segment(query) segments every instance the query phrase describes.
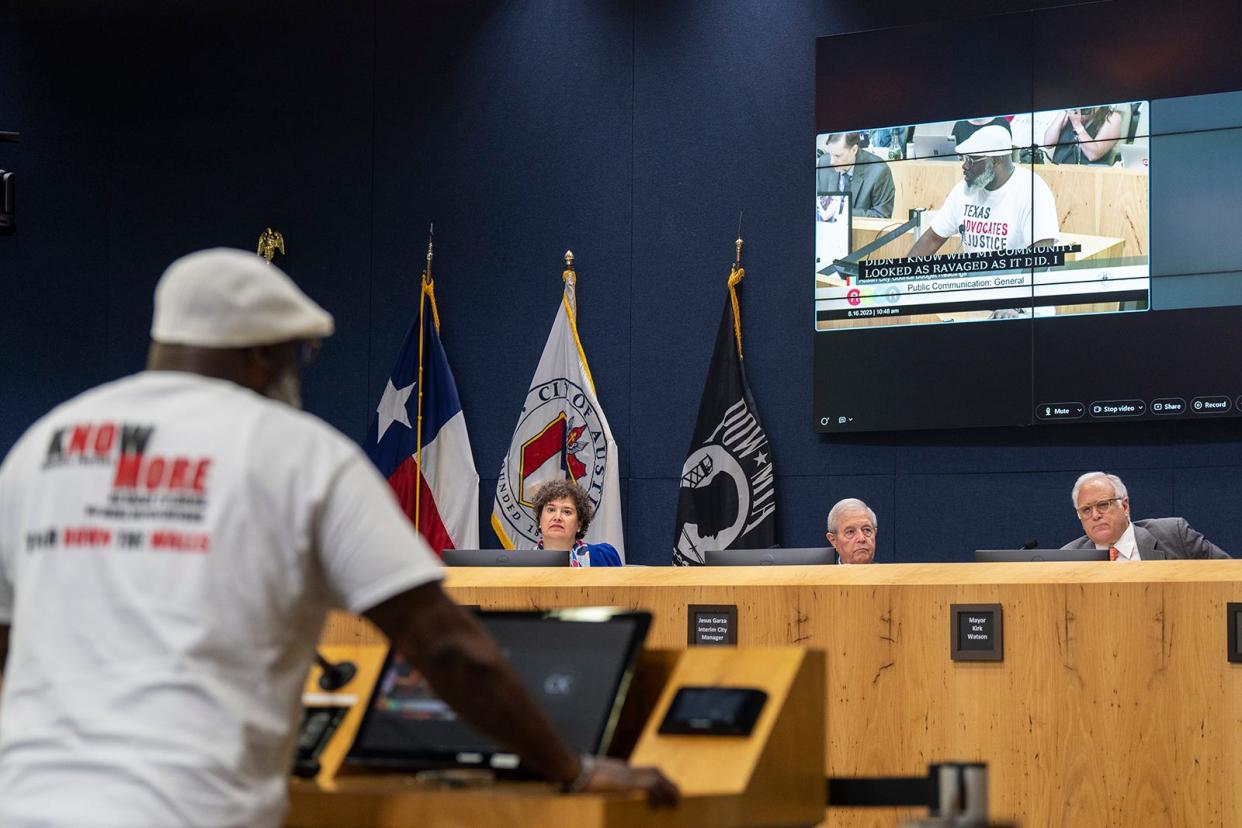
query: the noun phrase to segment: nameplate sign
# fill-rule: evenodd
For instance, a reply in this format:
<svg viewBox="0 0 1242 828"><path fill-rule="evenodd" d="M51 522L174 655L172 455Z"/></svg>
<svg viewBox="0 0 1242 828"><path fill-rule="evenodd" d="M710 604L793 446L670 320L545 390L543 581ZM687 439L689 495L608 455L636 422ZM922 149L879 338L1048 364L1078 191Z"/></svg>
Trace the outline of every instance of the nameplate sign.
<svg viewBox="0 0 1242 828"><path fill-rule="evenodd" d="M1228 654L1228 662L1242 664L1242 602L1229 602L1226 607Z"/></svg>
<svg viewBox="0 0 1242 828"><path fill-rule="evenodd" d="M1002 604L950 604L951 626L951 659L957 661L1003 661L1003 621Z"/></svg>
<svg viewBox="0 0 1242 828"><path fill-rule="evenodd" d="M737 605L687 605L688 625L688 646L693 647L716 646L737 646Z"/></svg>

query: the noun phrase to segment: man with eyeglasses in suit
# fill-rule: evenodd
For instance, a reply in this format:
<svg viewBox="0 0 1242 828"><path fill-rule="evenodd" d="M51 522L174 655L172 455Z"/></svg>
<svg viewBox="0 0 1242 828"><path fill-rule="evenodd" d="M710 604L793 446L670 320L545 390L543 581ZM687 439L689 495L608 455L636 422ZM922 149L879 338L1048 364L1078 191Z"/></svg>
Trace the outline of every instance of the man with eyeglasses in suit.
<svg viewBox="0 0 1242 828"><path fill-rule="evenodd" d="M1110 560L1125 561L1161 559L1217 558L1222 559L1231 557L1193 528L1181 517L1157 518L1131 521L1127 488L1118 476L1097 471L1087 473L1078 478L1072 490L1072 501L1086 534L1062 548L1067 549L1091 549L1108 550Z"/></svg>

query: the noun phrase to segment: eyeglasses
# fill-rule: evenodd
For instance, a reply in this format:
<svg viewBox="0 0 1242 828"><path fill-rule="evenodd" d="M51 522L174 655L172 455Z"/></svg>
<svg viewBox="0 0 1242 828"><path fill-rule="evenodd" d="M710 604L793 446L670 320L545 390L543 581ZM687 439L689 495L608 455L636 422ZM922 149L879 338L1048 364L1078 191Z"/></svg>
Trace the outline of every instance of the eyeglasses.
<svg viewBox="0 0 1242 828"><path fill-rule="evenodd" d="M841 532L842 537L847 540L852 540L861 534L862 537L869 538L873 536L875 531L874 527L869 525L859 528L851 527L847 528Z"/></svg>
<svg viewBox="0 0 1242 828"><path fill-rule="evenodd" d="M1114 507L1114 503L1118 503L1125 499L1122 497L1113 497L1115 498L1103 499L1093 503L1081 506L1076 509L1077 513L1081 519L1086 519L1092 516L1097 511L1101 514L1108 514Z"/></svg>
<svg viewBox="0 0 1242 828"><path fill-rule="evenodd" d="M311 366L315 361L320 350L321 340L318 339L300 340L299 358L302 366L307 367Z"/></svg>
<svg viewBox="0 0 1242 828"><path fill-rule="evenodd" d="M974 166L984 161L989 156L969 155L963 155L959 157L969 166Z"/></svg>

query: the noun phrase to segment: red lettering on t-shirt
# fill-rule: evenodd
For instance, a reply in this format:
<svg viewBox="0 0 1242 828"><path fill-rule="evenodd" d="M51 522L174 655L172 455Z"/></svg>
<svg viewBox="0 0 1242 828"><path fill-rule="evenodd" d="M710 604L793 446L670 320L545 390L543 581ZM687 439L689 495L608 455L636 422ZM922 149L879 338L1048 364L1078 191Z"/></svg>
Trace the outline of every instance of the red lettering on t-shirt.
<svg viewBox="0 0 1242 828"><path fill-rule="evenodd" d="M88 424L74 426L70 439L67 454L71 455L76 454L84 454L87 449L91 428Z"/></svg>
<svg viewBox="0 0 1242 828"><path fill-rule="evenodd" d="M97 428L94 437L94 451L97 456L102 457L107 455L110 451L115 441L117 430L115 424L109 423L104 423Z"/></svg>
<svg viewBox="0 0 1242 828"><path fill-rule="evenodd" d="M118 460L113 483L113 488L133 488L137 486L143 458L141 454L122 454Z"/></svg>
<svg viewBox="0 0 1242 828"><path fill-rule="evenodd" d="M160 457L155 457L148 460L144 476L145 487L149 490L153 490L160 488L166 463L164 459Z"/></svg>
<svg viewBox="0 0 1242 828"><path fill-rule="evenodd" d="M194 552L209 552L209 535L200 533L185 533L167 530L161 530L151 533L151 549L165 551Z"/></svg>
<svg viewBox="0 0 1242 828"><path fill-rule="evenodd" d="M189 460L186 458L175 458L173 461L168 484L169 489L179 489L186 488L188 484L187 475L189 467Z"/></svg>
<svg viewBox="0 0 1242 828"><path fill-rule="evenodd" d="M210 463L210 458L204 458L199 460L196 466L191 487L193 491L200 493L204 492L205 488L205 481Z"/></svg>
<svg viewBox="0 0 1242 828"><path fill-rule="evenodd" d="M109 529L97 527L66 527L62 533L64 547L106 546L111 545L112 536Z"/></svg>
<svg viewBox="0 0 1242 828"><path fill-rule="evenodd" d="M159 490L176 491L189 490L200 494L205 492L206 477L210 463L210 458L193 459L185 457L168 458L160 456L150 457L138 454L123 454L118 458L113 483L114 488L136 488L140 486L151 492Z"/></svg>

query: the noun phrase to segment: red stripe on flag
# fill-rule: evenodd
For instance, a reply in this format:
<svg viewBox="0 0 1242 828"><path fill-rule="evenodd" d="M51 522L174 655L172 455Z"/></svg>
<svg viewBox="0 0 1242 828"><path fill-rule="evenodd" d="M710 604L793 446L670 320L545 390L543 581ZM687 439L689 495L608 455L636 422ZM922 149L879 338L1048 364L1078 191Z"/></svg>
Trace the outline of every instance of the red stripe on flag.
<svg viewBox="0 0 1242 828"><path fill-rule="evenodd" d="M420 496L418 529L436 554L440 555L444 549L454 547L453 542L440 516L430 488L423 479L421 487L417 487ZM410 456L402 462L388 479L402 509L413 524L415 513L416 469L414 458Z"/></svg>

